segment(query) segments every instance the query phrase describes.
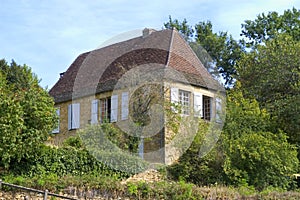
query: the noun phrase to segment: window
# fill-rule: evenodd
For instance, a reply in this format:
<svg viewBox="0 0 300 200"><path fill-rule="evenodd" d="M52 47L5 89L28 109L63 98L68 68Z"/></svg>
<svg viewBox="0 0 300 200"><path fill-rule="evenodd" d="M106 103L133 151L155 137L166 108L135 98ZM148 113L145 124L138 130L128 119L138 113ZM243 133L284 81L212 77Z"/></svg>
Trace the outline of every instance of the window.
<svg viewBox="0 0 300 200"><path fill-rule="evenodd" d="M80 127L80 104L78 103L74 103L76 104L70 104L68 107L68 130L77 129Z"/></svg>
<svg viewBox="0 0 300 200"><path fill-rule="evenodd" d="M109 122L110 122L111 108L110 110L111 106L111 98L103 98L102 100L101 98L99 102L100 106L100 123Z"/></svg>
<svg viewBox="0 0 300 200"><path fill-rule="evenodd" d="M96 99L94 100L92 100L91 105L91 124L97 124L98 122L98 100Z"/></svg>
<svg viewBox="0 0 300 200"><path fill-rule="evenodd" d="M190 92L182 90L179 90L179 103L181 104L182 108L181 107L182 111L182 114L187 115L191 114L190 113Z"/></svg>
<svg viewBox="0 0 300 200"><path fill-rule="evenodd" d="M211 97L205 96L203 96L203 118L206 120L210 121L211 119Z"/></svg>
<svg viewBox="0 0 300 200"><path fill-rule="evenodd" d="M52 133L59 133L60 121L60 108L56 108L56 114L58 118L57 125L52 131Z"/></svg>

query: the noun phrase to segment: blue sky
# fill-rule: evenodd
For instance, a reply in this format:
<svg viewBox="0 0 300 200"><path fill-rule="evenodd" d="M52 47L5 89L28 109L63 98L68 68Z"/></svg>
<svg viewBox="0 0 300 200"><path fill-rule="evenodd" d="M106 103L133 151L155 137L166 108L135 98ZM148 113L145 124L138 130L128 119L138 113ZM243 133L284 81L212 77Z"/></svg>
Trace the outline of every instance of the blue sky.
<svg viewBox="0 0 300 200"><path fill-rule="evenodd" d="M19 64L27 64L39 78L43 87L51 88L59 78L59 73L65 71L79 54L96 48L114 36L124 32L149 27L157 29L162 29L164 22L168 21L168 16L171 15L173 19L183 20L185 17L191 26L200 21L211 21L215 31L227 31L237 39L241 29L241 24L247 19L254 20L258 14L271 11L276 11L281 14L285 10L294 7L300 10L300 0L191 0L187 1L157 0L146 1L138 0L127 1L123 0L23 0L2 0L0 8L0 59L4 58L9 62L13 59Z"/></svg>

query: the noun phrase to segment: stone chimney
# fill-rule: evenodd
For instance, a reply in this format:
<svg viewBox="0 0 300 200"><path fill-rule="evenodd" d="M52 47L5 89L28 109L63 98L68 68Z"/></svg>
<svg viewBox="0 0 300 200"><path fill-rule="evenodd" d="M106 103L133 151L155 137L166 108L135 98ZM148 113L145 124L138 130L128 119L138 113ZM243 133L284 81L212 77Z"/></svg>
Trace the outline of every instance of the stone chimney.
<svg viewBox="0 0 300 200"><path fill-rule="evenodd" d="M63 73L60 73L60 78L62 78L64 76L65 72L61 72Z"/></svg>
<svg viewBox="0 0 300 200"><path fill-rule="evenodd" d="M143 38L147 37L148 36L152 33L156 31L157 30L153 29L145 28L143 31Z"/></svg>

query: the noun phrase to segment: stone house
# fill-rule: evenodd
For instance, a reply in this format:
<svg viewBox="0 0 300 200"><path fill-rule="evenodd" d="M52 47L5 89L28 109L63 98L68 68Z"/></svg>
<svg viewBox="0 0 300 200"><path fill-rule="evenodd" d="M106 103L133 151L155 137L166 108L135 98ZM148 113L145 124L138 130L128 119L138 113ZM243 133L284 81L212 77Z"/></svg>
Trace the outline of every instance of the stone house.
<svg viewBox="0 0 300 200"><path fill-rule="evenodd" d="M223 87L210 75L191 48L177 31L168 29L159 31L145 28L140 37L136 37L79 55L66 71L60 74L60 78L48 93L54 98L60 125L52 132L56 134L54 143L58 144L71 135L75 134L77 130L83 128L89 124L99 124L105 122L113 123L122 128L134 121L135 111L142 112L143 108L147 114L142 116L149 116L149 111L151 116L155 116L158 123L151 124L153 129L148 130L151 134L142 138L139 147L139 153L142 158L154 162L171 163L179 157L171 155L173 150L165 148L169 137L165 121L167 120L161 100L179 104L181 109L174 112L184 116L193 115L194 118L202 118L209 121L218 118L218 95L225 92ZM156 97L156 101L159 106L151 110L151 98L155 99L152 94L145 92L154 85L159 85L160 96ZM159 130L153 130L159 126Z"/></svg>

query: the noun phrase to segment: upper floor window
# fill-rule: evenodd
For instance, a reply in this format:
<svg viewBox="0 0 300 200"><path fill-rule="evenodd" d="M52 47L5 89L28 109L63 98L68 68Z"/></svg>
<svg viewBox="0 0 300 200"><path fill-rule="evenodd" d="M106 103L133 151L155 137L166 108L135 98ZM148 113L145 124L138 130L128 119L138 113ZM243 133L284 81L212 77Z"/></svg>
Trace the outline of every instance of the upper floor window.
<svg viewBox="0 0 300 200"><path fill-rule="evenodd" d="M203 96L203 118L206 120L210 121L211 119L211 102L212 98L207 96Z"/></svg>
<svg viewBox="0 0 300 200"><path fill-rule="evenodd" d="M59 133L60 121L60 108L56 108L56 114L58 118L58 120L56 126L52 131L52 133Z"/></svg>
<svg viewBox="0 0 300 200"><path fill-rule="evenodd" d="M179 102L181 106L181 108L182 114L187 115L191 114L190 113L190 109L191 93L187 91L181 90L179 90Z"/></svg>
<svg viewBox="0 0 300 200"><path fill-rule="evenodd" d="M109 122L110 122L111 110L111 99L109 96L108 98L104 98L100 99L99 104L100 102L100 123Z"/></svg>

